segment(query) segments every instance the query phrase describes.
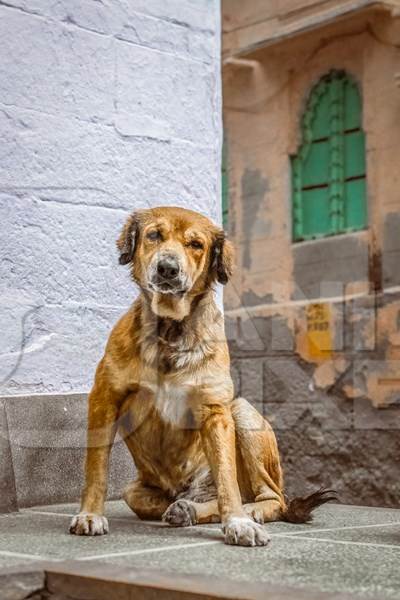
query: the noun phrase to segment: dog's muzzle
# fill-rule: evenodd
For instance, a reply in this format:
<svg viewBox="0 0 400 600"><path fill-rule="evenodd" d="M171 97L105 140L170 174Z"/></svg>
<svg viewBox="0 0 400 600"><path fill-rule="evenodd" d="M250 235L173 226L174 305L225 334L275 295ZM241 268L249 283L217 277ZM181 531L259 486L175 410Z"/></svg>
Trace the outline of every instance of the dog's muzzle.
<svg viewBox="0 0 400 600"><path fill-rule="evenodd" d="M168 293L173 294L184 293L187 289L187 279L177 258L171 255L167 255L159 258L156 263L152 266L149 281L149 286L151 290L161 293Z"/></svg>

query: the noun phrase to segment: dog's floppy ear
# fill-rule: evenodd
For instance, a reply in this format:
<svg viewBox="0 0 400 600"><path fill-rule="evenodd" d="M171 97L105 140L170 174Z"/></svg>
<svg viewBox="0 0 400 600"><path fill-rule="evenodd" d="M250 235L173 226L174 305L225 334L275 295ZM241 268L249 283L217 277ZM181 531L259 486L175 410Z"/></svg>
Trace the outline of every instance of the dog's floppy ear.
<svg viewBox="0 0 400 600"><path fill-rule="evenodd" d="M234 265L234 248L232 243L226 239L224 230L220 230L216 235L212 248L211 269L215 280L224 285L228 282L232 274Z"/></svg>
<svg viewBox="0 0 400 600"><path fill-rule="evenodd" d="M134 257L137 239L139 231L139 212L136 212L129 216L126 222L116 243L119 251L119 262L121 265L125 265L131 262Z"/></svg>

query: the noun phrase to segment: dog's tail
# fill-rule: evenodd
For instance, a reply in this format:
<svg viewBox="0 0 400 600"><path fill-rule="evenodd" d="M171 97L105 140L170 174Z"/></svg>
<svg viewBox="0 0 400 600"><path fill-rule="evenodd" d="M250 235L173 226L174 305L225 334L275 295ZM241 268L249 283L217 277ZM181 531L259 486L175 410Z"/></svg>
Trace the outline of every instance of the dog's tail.
<svg viewBox="0 0 400 600"><path fill-rule="evenodd" d="M287 502L286 508L283 510L281 518L284 521L292 523L305 523L310 522L313 518L313 511L318 507L328 502L338 500L337 494L335 490L321 488L321 489L305 497L297 497Z"/></svg>

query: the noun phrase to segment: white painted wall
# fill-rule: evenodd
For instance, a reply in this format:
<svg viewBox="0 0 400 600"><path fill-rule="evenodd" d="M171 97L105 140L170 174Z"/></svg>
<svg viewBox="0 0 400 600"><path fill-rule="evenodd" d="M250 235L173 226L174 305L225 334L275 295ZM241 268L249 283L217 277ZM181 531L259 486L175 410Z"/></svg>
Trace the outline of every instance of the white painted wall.
<svg viewBox="0 0 400 600"><path fill-rule="evenodd" d="M129 210L156 204L177 204L193 208L219 220L220 206L220 12L218 0L5 0L0 6L1 59L0 64L0 266L0 365L1 395L88 390L111 327L136 294L125 269L118 266L114 242Z"/></svg>

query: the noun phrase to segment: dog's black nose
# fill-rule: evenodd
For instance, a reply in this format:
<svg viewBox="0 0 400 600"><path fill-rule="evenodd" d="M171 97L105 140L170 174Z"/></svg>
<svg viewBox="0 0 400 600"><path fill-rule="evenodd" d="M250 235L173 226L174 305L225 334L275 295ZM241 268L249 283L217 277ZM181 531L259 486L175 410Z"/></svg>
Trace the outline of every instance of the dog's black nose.
<svg viewBox="0 0 400 600"><path fill-rule="evenodd" d="M158 263L157 267L157 271L158 275L164 279L173 279L177 277L179 273L179 264L175 258L168 256L170 257L165 257L161 259Z"/></svg>

